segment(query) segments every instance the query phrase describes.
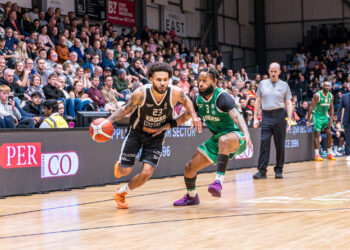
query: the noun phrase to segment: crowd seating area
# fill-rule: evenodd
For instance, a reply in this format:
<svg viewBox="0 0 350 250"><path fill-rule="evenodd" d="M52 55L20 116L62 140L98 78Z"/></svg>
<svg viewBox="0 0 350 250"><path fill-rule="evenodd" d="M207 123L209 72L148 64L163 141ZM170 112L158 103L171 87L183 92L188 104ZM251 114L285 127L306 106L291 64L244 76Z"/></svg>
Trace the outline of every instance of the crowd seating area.
<svg viewBox="0 0 350 250"><path fill-rule="evenodd" d="M60 105L59 113L73 126L78 111L108 111L112 112L125 103L136 88L148 83L147 72L149 66L156 62L167 62L173 67L173 76L170 82L182 88L191 98L198 94L198 73L202 67L215 67L220 75L218 86L227 90L234 98L248 125L252 127L256 91L260 81L269 78L267 74L262 75L252 72L248 73L243 69L233 69L223 64L220 52L218 48L196 47L188 48L173 30L169 33L151 30L146 25L142 31L135 28L122 28L120 33L108 22L96 23L90 22L88 14L78 19L72 11L66 16L61 15L61 10L50 8L45 12L35 7L30 10L19 7L16 3L8 2L0 7L0 128L39 128L44 116L42 102L49 99L56 99ZM321 87L324 81L331 81L335 109L339 104L342 94L350 92L348 87L350 66L350 43L349 34L342 24L322 25L316 40L307 45L299 44L295 54L282 67L281 79L287 81L293 93L293 124L305 124L305 115L312 97ZM335 138L342 132L334 128ZM184 109L180 106L176 108L177 115Z"/></svg>

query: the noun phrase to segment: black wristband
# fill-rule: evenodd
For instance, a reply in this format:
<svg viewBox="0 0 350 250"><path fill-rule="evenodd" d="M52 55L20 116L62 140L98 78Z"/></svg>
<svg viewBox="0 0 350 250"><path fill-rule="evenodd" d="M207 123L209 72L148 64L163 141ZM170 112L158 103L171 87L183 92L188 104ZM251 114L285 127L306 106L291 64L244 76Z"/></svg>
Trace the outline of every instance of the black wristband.
<svg viewBox="0 0 350 250"><path fill-rule="evenodd" d="M171 128L177 127L178 125L177 126L177 121L173 119L169 121L170 127Z"/></svg>

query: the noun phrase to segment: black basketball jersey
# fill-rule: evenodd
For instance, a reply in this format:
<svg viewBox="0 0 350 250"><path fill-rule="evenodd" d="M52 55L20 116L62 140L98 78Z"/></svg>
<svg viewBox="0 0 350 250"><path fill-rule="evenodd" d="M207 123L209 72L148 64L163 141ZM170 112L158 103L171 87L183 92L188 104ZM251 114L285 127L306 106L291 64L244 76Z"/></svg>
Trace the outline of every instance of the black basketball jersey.
<svg viewBox="0 0 350 250"><path fill-rule="evenodd" d="M149 84L145 86L144 100L138 108L134 110L130 118L130 125L133 129L142 131L143 127L150 128L158 128L162 126L168 122L173 118L173 114L172 93L172 88L169 86L164 95L163 99L158 103L157 102L151 91L152 86L153 85Z"/></svg>

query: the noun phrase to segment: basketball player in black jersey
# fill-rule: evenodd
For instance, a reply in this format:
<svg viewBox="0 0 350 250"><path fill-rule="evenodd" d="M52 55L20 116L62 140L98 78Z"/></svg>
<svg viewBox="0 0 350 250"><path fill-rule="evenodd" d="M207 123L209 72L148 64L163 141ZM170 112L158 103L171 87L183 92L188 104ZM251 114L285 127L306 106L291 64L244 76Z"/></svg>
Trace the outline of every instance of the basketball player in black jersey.
<svg viewBox="0 0 350 250"><path fill-rule="evenodd" d="M125 200L125 196L132 190L144 184L152 175L156 166L157 166L161 155L163 142L166 130L173 127L179 126L190 118L192 118L192 127L195 127L196 131L201 132L202 127L201 122L198 118L191 101L185 94L183 90L174 86L168 86L169 79L172 77L172 69L169 64L161 63L154 63L149 70L149 79L151 83L135 90L132 94L130 99L126 105L121 107L113 114L108 118L112 123L131 113L128 132L122 146L120 157L114 168L114 173L117 178L128 175L132 172L133 167L137 153L142 148L141 160L143 161L143 167L142 171L131 179L129 183L117 189L114 198L118 204L118 208L127 209L128 205ZM174 121L173 116L174 106L178 103L183 104L187 112L180 116Z"/></svg>

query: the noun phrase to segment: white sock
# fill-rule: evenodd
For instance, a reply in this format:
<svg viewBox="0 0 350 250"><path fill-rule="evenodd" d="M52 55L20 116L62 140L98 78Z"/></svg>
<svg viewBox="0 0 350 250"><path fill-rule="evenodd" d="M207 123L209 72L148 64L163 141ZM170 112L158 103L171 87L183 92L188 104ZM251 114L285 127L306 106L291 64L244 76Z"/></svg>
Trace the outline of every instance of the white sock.
<svg viewBox="0 0 350 250"><path fill-rule="evenodd" d="M192 189L194 190L187 190L188 195L191 197L195 197L197 193L196 189Z"/></svg>
<svg viewBox="0 0 350 250"><path fill-rule="evenodd" d="M219 180L221 184L223 183L225 174L217 172L216 173L216 180Z"/></svg>
<svg viewBox="0 0 350 250"><path fill-rule="evenodd" d="M332 148L328 148L327 150L328 154L332 153Z"/></svg>
<svg viewBox="0 0 350 250"><path fill-rule="evenodd" d="M315 156L318 155L319 155L319 149L315 149Z"/></svg>
<svg viewBox="0 0 350 250"><path fill-rule="evenodd" d="M124 186L119 189L117 193L120 194L125 192L126 193L130 193L131 190L129 189L128 184L125 184Z"/></svg>

